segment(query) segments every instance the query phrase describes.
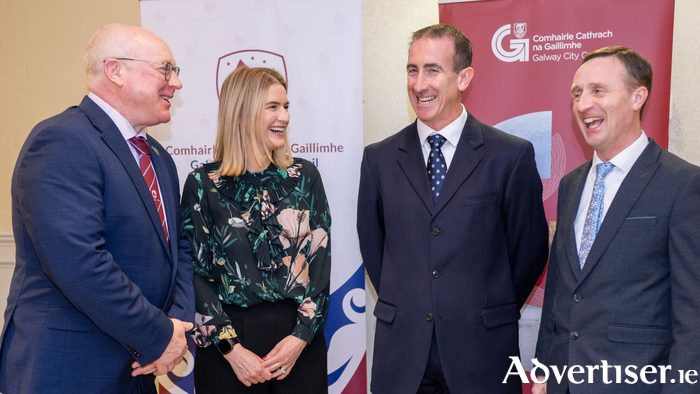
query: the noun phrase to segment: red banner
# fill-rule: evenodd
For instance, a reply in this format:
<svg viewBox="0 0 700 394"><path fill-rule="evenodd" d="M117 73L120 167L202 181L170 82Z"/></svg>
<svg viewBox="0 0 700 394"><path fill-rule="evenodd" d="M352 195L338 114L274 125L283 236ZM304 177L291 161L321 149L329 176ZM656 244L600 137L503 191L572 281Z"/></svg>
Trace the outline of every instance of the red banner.
<svg viewBox="0 0 700 394"><path fill-rule="evenodd" d="M527 139L535 145L537 163L544 187L543 198L547 217L551 224L556 218L557 189L559 182L564 175L592 157L592 150L585 142L573 118L570 91L574 75L586 53L605 46L625 46L637 51L651 63L654 73L653 88L644 112L643 131L665 149L668 141L674 0L489 0L440 4L440 21L454 26L464 32L474 45L473 67L476 73L464 97L464 104L468 111L481 121ZM540 316L545 273L524 310L521 322L521 356L525 367L533 356Z"/></svg>
<svg viewBox="0 0 700 394"><path fill-rule="evenodd" d="M549 0L491 0L487 1L440 4L440 21L454 26L464 32L474 45L473 67L476 74L464 98L464 104L468 111L483 122L494 125L519 116L551 110L551 136L559 135L563 142L566 158L562 176L592 157L592 149L586 145L571 114L572 101L569 93L574 75L586 53L605 46L618 45L630 47L644 56L652 65L654 72L653 88L644 115L643 130L663 147L667 147L669 114L674 0L577 0L571 1ZM548 219L554 220L556 205L556 191L544 201ZM558 176L561 170L552 159L552 167L543 175L543 181ZM556 155L555 145L552 141L552 156Z"/></svg>

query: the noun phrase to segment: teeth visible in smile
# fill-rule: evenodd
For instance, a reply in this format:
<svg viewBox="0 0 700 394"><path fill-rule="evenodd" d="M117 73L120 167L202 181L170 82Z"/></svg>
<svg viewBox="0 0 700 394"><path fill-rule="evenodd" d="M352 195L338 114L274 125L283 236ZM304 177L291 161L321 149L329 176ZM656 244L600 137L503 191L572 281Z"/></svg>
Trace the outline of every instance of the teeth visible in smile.
<svg viewBox="0 0 700 394"><path fill-rule="evenodd" d="M162 96L160 97L169 102L171 100L169 98L165 96Z"/></svg>
<svg viewBox="0 0 700 394"><path fill-rule="evenodd" d="M270 130L274 132L281 133L283 133L285 129L284 127L270 127Z"/></svg>
<svg viewBox="0 0 700 394"><path fill-rule="evenodd" d="M428 103L432 101L436 98L435 94L434 96L424 97L418 97L418 102L422 104L424 104Z"/></svg>
<svg viewBox="0 0 700 394"><path fill-rule="evenodd" d="M582 119L584 120L582 121L586 124L587 128L592 128L596 127L602 123L603 119L604 118L598 117L590 117Z"/></svg>

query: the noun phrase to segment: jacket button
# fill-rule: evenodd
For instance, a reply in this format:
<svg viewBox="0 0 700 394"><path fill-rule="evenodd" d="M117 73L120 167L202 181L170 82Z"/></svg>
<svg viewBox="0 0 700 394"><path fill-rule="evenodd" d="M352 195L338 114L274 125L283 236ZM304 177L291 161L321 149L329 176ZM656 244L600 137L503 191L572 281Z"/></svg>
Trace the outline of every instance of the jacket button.
<svg viewBox="0 0 700 394"><path fill-rule="evenodd" d="M428 321L432 321L433 319L433 315L432 313L428 313L426 316L426 320Z"/></svg>
<svg viewBox="0 0 700 394"><path fill-rule="evenodd" d="M142 356L137 352L133 355L137 358L139 358Z"/></svg>
<svg viewBox="0 0 700 394"><path fill-rule="evenodd" d="M440 272L438 270L434 270L432 273L432 275L434 278L438 278L440 276Z"/></svg>
<svg viewBox="0 0 700 394"><path fill-rule="evenodd" d="M440 233L440 231L437 227L432 229L432 233L435 237L436 236Z"/></svg>
<svg viewBox="0 0 700 394"><path fill-rule="evenodd" d="M570 336L572 340L575 340L579 338L579 334L575 331L571 332Z"/></svg>
<svg viewBox="0 0 700 394"><path fill-rule="evenodd" d="M574 302L578 303L580 302L582 298L580 294L575 294L573 297Z"/></svg>

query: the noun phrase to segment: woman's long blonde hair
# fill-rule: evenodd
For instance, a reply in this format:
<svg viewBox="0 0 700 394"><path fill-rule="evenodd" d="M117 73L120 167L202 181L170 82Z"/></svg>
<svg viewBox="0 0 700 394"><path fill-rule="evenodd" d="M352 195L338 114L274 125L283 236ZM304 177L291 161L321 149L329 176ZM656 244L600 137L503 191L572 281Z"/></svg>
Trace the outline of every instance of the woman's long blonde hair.
<svg viewBox="0 0 700 394"><path fill-rule="evenodd" d="M256 161L259 165L264 165L264 156L276 166L280 168L287 168L293 161L286 131L284 135L285 145L281 148L270 151L266 146L264 141L263 118L264 107L267 100L270 86L274 84L281 84L286 91L287 87L284 78L276 71L269 68L249 68L244 66L236 69L227 77L222 86L220 96L216 144L214 150L214 160L222 162L217 173L223 176L239 176L245 173L249 150L253 154Z"/></svg>

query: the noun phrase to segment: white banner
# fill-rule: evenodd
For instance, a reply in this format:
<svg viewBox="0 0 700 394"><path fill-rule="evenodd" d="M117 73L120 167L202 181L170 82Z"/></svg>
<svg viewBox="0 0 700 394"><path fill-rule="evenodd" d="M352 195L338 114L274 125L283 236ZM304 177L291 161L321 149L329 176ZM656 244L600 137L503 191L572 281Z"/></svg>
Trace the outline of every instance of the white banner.
<svg viewBox="0 0 700 394"><path fill-rule="evenodd" d="M212 159L216 132L219 87L228 74L240 65L273 67L287 79L290 110L289 138L294 156L308 159L318 167L322 175L332 214L332 258L331 303L325 331L329 349L329 385L331 393L366 392L365 349L364 278L355 229L357 189L362 148L361 0L331 1L310 0L202 1L151 0L141 2L142 26L158 35L168 43L181 70L180 77L184 86L171 101L172 122L149 129L172 156L178 166L181 185L191 170ZM161 392L192 392L191 364L160 380Z"/></svg>

